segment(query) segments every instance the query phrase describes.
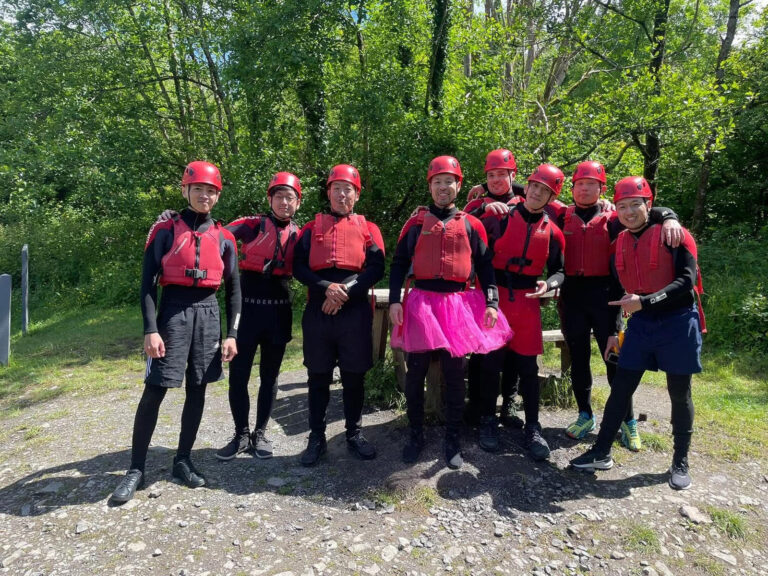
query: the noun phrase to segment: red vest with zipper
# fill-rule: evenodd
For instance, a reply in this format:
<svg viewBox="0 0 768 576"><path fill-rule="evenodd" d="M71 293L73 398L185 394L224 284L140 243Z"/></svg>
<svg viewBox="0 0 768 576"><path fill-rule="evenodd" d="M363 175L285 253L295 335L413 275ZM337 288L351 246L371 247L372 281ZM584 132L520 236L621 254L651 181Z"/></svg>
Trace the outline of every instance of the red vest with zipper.
<svg viewBox="0 0 768 576"><path fill-rule="evenodd" d="M651 226L637 238L628 230L622 231L617 238L616 243L615 266L621 284L627 293L645 295L654 293L663 289L675 279L675 266L672 251L661 242L662 225L656 224Z"/></svg>
<svg viewBox="0 0 768 576"><path fill-rule="evenodd" d="M259 226L259 233L253 240L242 246L242 252L244 256L239 265L242 270L249 270L263 273L265 264L273 262L268 271L275 276L292 276L293 253L299 230L293 220L283 228L278 228L269 216L261 216Z"/></svg>
<svg viewBox="0 0 768 576"><path fill-rule="evenodd" d="M611 242L608 227L608 223L611 218L609 213L600 211L586 224L575 212L577 207L569 206L565 212L563 232L566 237L565 262L565 273L569 276L610 276L610 246Z"/></svg>
<svg viewBox="0 0 768 576"><path fill-rule="evenodd" d="M161 261L162 272L159 280L160 286L173 285L202 287L218 289L223 279L224 263L221 256L220 235L223 228L218 222L214 222L204 233L194 231L180 218L174 218L173 223L174 240L170 251L164 255Z"/></svg>
<svg viewBox="0 0 768 576"><path fill-rule="evenodd" d="M372 244L372 238L365 219L362 215L352 214L342 217L337 217L331 214L316 214L312 233L309 260L310 269L314 271L330 268L338 268L358 272L362 270L365 261L367 248Z"/></svg>
<svg viewBox="0 0 768 576"><path fill-rule="evenodd" d="M507 217L507 226L503 235L494 242L493 268L499 270L503 270L522 275L537 277L543 273L549 253L549 248L552 226L548 216L544 214L538 222L528 224L517 209L512 209Z"/></svg>
<svg viewBox="0 0 768 576"><path fill-rule="evenodd" d="M414 248L413 265L413 272L415 279L420 280L440 279L465 283L469 278L472 270L471 247L467 231L466 214L460 211L455 214L448 222L444 223L428 210L422 210L417 217L417 225L421 224L421 232Z"/></svg>

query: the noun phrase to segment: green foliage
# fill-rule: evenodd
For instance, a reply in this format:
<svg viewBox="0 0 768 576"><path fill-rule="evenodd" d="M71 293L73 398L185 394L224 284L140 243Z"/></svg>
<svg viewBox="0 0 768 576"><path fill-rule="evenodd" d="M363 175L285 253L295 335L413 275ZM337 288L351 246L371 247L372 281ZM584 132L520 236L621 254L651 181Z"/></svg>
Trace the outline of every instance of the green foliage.
<svg viewBox="0 0 768 576"><path fill-rule="evenodd" d="M715 507L709 507L707 511L710 515L715 526L732 540L745 540L748 532L748 525L745 519L742 515L736 514L728 510Z"/></svg>
<svg viewBox="0 0 768 576"><path fill-rule="evenodd" d="M395 375L395 367L391 352L392 351L388 350L386 356L383 360L378 360L370 370L366 373L365 380L365 401L367 406L375 407L379 409L392 409L403 410L405 403L405 397L398 387Z"/></svg>
<svg viewBox="0 0 768 576"><path fill-rule="evenodd" d="M631 524L628 528L623 537L624 545L628 550L634 550L646 554L658 554L661 548L659 537L653 529L644 525L638 524Z"/></svg>

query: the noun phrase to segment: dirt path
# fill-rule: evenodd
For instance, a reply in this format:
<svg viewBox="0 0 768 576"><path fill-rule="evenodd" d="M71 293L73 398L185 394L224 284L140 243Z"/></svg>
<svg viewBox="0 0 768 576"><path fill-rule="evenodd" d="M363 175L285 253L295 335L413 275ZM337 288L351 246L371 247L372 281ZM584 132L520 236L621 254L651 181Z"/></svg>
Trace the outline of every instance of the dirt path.
<svg viewBox="0 0 768 576"><path fill-rule="evenodd" d="M148 486L124 507L110 506L108 497L128 463L131 427L140 387L91 398L71 396L31 408L5 420L0 436L0 574L38 575L149 574L223 575L434 574L446 572L477 574L768 574L768 549L765 525L768 520L768 478L764 463L718 463L695 452L691 456L694 488L681 494L666 486L670 453L645 450L636 455L616 449L617 467L596 477L567 470L567 462L586 447L561 434L573 413L545 411L541 419L553 453L550 463L535 464L523 455L520 430L502 430L503 452L493 456L477 448L474 430L464 429L465 466L459 472L445 469L441 455L442 428L430 428L426 452L417 466L407 467L399 459L406 432L404 417L387 410L364 415L365 434L378 447L379 457L371 462L357 461L346 452L341 417L341 389L334 385L329 413L329 453L318 467L306 470L297 463L308 434L304 372L281 374L279 396L269 435L274 441L276 457L268 461L242 456L227 464L215 461L214 450L225 442L232 428L224 384L212 387L193 458L206 475L211 486L193 491L173 482L169 475L184 393L172 390L163 406L147 464ZM669 404L665 391L642 386L635 404L649 415L640 430L669 437ZM730 539L712 523L712 509L735 513L752 527L746 540ZM680 514L682 507L692 507L693 520Z"/></svg>

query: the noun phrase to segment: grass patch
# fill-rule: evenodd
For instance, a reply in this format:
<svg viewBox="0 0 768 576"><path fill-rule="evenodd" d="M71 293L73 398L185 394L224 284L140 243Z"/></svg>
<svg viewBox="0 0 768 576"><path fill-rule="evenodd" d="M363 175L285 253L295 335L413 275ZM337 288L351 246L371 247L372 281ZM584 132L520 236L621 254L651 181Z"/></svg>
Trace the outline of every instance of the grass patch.
<svg viewBox="0 0 768 576"><path fill-rule="evenodd" d="M659 434L652 432L641 432L640 435L643 447L653 452L667 452L671 449L672 445L670 437L667 435Z"/></svg>
<svg viewBox="0 0 768 576"><path fill-rule="evenodd" d="M37 437L43 433L43 428L39 426L32 426L24 431L23 437L25 441L31 440Z"/></svg>
<svg viewBox="0 0 768 576"><path fill-rule="evenodd" d="M745 540L747 536L748 526L746 519L742 516L729 511L729 510L713 507L708 507L707 510L711 517L715 526L723 533L733 540Z"/></svg>
<svg viewBox="0 0 768 576"><path fill-rule="evenodd" d="M701 569L705 573L712 576L724 576L726 573L725 567L718 561L702 554L694 554L692 563L694 567Z"/></svg>
<svg viewBox="0 0 768 576"><path fill-rule="evenodd" d="M627 533L623 537L623 544L626 549L636 551L647 554L656 554L660 553L661 547L658 536L654 530L644 525L638 524L634 524L628 527Z"/></svg>

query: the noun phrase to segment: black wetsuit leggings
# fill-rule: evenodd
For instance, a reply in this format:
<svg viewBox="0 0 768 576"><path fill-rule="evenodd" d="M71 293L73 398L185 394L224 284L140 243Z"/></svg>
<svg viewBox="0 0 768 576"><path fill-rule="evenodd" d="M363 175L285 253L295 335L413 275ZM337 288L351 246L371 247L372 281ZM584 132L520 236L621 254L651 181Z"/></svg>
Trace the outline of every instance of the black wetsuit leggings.
<svg viewBox="0 0 768 576"><path fill-rule="evenodd" d="M261 346L261 354L259 364L260 385L257 400L256 420L254 430L265 429L271 415L277 393L277 380L286 347L285 343L275 345L269 337L260 341L248 341L238 342L238 353L230 364L228 398L236 432L241 433L249 432L250 399L248 392L248 385L257 348Z"/></svg>
<svg viewBox="0 0 768 576"><path fill-rule="evenodd" d="M607 401L595 447L600 453L609 453L614 440L626 413L627 405L638 386L645 371L631 370L619 367L614 378L611 388L611 392ZM671 418L674 442L674 455L675 461L687 455L693 431L694 409L691 394L692 375L681 375L667 374L667 387L671 402Z"/></svg>
<svg viewBox="0 0 768 576"><path fill-rule="evenodd" d="M364 404L364 382L365 372L349 372L341 369L341 380L346 433L347 438L353 437L361 430L362 418L362 412ZM317 435L324 435L326 428L326 412L330 397L330 387L333 376L332 372L308 372L308 389L309 421L311 433Z"/></svg>
<svg viewBox="0 0 768 576"><path fill-rule="evenodd" d="M446 435L459 435L463 415L465 391L464 384L464 357L454 358L445 349L430 352L416 353L412 352L408 354L405 390L409 423L412 428L421 429L424 423L425 387L425 381L433 354L438 355L445 381L446 427Z"/></svg>
<svg viewBox="0 0 768 576"><path fill-rule="evenodd" d="M160 406L167 392L167 388L153 385L146 385L136 411L133 431L131 468L144 471L147 453L152 436L156 426ZM204 410L206 384L185 387L186 394L181 419L181 428L176 456L175 460L189 457L196 438Z"/></svg>

